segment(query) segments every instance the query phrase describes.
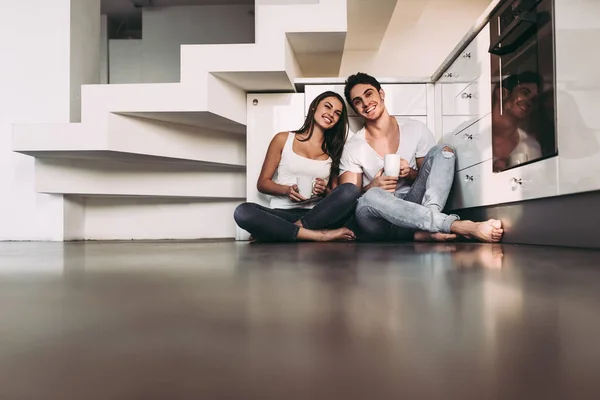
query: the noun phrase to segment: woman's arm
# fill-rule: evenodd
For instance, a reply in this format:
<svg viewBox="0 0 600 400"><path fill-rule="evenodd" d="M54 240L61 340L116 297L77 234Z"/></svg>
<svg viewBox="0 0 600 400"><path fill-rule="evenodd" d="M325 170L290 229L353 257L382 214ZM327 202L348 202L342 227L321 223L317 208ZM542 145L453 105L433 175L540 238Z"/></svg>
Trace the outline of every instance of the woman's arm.
<svg viewBox="0 0 600 400"><path fill-rule="evenodd" d="M279 196L286 196L289 191L289 186L285 185L279 185L273 181L273 177L279 165L283 148L287 140L289 133L287 132L280 132L272 139L268 148L257 183L257 188L259 192L270 195Z"/></svg>

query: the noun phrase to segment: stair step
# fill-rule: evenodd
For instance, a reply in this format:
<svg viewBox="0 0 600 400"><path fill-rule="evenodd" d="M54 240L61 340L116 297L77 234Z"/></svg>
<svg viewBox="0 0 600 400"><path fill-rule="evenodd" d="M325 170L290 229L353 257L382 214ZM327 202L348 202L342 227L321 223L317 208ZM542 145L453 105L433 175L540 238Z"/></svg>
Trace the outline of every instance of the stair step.
<svg viewBox="0 0 600 400"><path fill-rule="evenodd" d="M246 161L245 135L153 120L137 117L112 114L108 116L108 126L103 130L96 129L92 124L33 124L15 125L13 132L13 150L36 157L57 158L104 159L116 161L132 161L161 162L212 165L225 168L244 169Z"/></svg>
<svg viewBox="0 0 600 400"><path fill-rule="evenodd" d="M82 85L82 122L101 125L106 123L108 113L129 114L163 121L223 130L233 133L239 133L243 131L246 123L245 92L241 89L210 74L194 71L203 78L192 84L169 83L159 84L127 84L105 85Z"/></svg>
<svg viewBox="0 0 600 400"><path fill-rule="evenodd" d="M49 159L37 158L36 163L36 188L37 192L83 196L114 197L150 197L173 198L200 198L211 201L220 200L243 200L246 196L246 180L245 171L223 171L213 168L163 163L123 162L99 160L65 159Z"/></svg>

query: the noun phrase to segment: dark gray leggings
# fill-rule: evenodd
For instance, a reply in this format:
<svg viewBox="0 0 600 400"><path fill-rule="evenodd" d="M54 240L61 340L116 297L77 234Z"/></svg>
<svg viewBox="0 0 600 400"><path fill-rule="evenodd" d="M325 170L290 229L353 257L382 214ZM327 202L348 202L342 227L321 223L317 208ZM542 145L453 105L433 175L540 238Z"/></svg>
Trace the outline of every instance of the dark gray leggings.
<svg viewBox="0 0 600 400"><path fill-rule="evenodd" d="M234 219L239 227L249 232L254 238L265 241L295 241L300 227L293 223L300 220L304 228L313 230L326 229L334 229L342 227L354 213L357 201L360 196L360 191L356 186L350 183L346 183L339 186L311 209L296 208L292 209L272 209L253 203L244 203L238 206L234 213Z"/></svg>

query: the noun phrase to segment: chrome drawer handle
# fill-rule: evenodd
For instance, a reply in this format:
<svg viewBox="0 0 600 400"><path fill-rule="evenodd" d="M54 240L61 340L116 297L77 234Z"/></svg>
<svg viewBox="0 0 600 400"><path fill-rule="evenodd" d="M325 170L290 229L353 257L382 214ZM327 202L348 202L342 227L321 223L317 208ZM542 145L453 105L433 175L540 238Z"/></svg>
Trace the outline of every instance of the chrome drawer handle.
<svg viewBox="0 0 600 400"><path fill-rule="evenodd" d="M473 95L469 93L462 93L461 96L462 99L469 99L473 98Z"/></svg>
<svg viewBox="0 0 600 400"><path fill-rule="evenodd" d="M513 191L515 190L523 184L523 179L518 179L513 177L511 181L511 186Z"/></svg>
<svg viewBox="0 0 600 400"><path fill-rule="evenodd" d="M444 74L443 77L447 78L451 78L453 77L457 78L459 76L458 73L452 72L448 72Z"/></svg>

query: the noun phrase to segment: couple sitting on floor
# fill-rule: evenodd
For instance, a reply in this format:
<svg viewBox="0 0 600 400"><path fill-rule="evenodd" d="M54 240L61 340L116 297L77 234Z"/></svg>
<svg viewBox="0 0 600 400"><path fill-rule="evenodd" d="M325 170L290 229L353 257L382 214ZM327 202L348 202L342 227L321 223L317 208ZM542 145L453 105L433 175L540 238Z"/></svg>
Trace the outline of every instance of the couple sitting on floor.
<svg viewBox="0 0 600 400"><path fill-rule="evenodd" d="M365 121L365 126L347 142L348 112L342 97L333 92L322 93L312 102L303 126L296 131L278 133L270 143L257 184L258 191L273 196L270 209L254 203L243 203L234 212L235 222L259 241L328 241L335 240L400 241L450 241L459 236L484 242L499 242L503 233L500 221L490 220L483 222L461 221L457 215L442 214L452 185L455 171L455 149L445 145L436 145L433 135L425 125L410 119L400 124L387 112L384 101L385 94L376 78L362 72L347 78L344 92L347 102ZM389 154L400 155L400 171L398 176L385 176L384 171L384 157ZM302 196L298 186L300 176L314 180L312 195Z"/></svg>

